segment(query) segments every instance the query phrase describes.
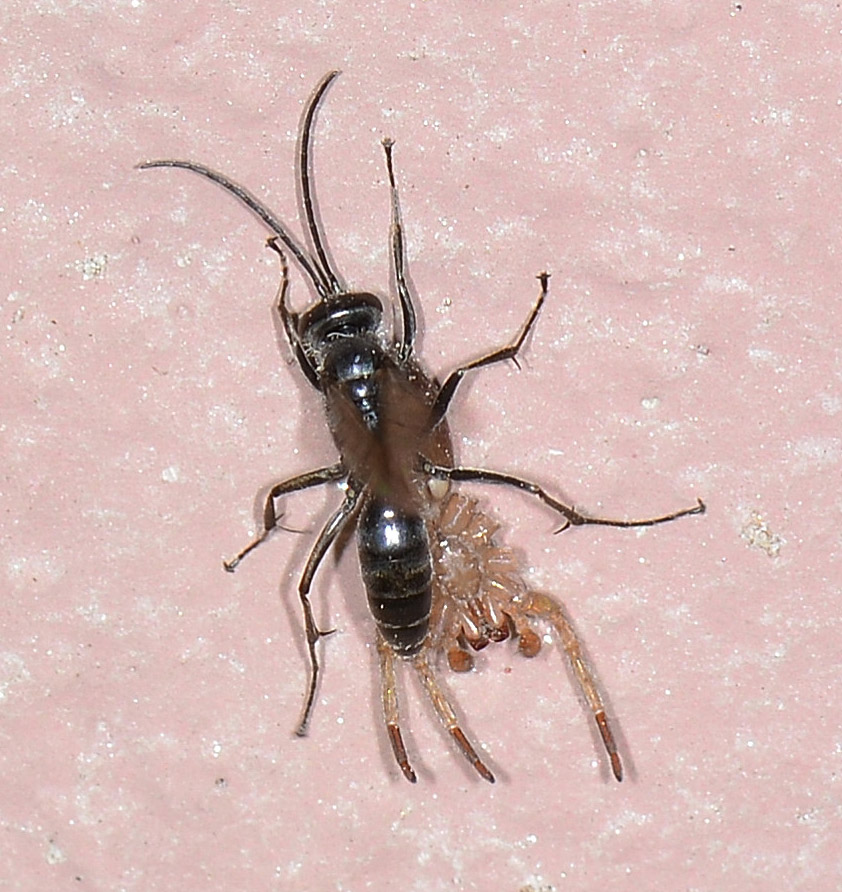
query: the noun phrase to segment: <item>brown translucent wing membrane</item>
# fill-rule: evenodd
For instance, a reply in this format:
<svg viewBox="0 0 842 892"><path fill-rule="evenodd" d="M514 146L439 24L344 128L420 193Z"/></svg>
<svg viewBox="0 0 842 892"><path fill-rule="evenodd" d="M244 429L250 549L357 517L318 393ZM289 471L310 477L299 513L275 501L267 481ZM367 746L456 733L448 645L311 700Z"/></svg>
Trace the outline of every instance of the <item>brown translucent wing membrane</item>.
<svg viewBox="0 0 842 892"><path fill-rule="evenodd" d="M377 370L373 376L378 396L378 421L375 431L368 427L362 414L346 393L338 387L329 387L326 391L327 410L335 440L339 447L351 479L365 480L369 492L381 499L387 499L401 509L419 506L419 493L416 475L419 464L419 453L425 454L425 448L429 443L435 453L449 455L449 449L442 449L440 434L430 431L430 416L433 397L431 381L419 371L407 376L406 370L389 363Z"/></svg>

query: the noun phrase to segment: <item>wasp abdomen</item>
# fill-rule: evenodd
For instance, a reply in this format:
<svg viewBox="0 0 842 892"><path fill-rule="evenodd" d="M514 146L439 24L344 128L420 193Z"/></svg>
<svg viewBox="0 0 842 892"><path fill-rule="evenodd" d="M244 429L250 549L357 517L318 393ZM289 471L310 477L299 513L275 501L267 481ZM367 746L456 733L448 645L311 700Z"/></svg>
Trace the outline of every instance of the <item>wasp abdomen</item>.
<svg viewBox="0 0 842 892"><path fill-rule="evenodd" d="M403 657L418 653L427 634L432 601L432 562L427 531L423 520L415 513L401 511L391 504L372 498L364 509L358 525L359 558L371 612L383 636L392 648Z"/></svg>

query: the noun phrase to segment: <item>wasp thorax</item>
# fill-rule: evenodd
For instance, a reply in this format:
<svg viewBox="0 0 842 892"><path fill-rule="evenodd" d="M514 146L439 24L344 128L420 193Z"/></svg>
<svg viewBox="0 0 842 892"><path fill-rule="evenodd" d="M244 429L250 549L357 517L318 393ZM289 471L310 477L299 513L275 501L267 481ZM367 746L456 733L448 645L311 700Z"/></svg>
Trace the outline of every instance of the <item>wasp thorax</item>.
<svg viewBox="0 0 842 892"><path fill-rule="evenodd" d="M377 398L378 384L375 373L382 363L382 350L368 339L356 336L339 343L334 343L330 351L325 351L321 365L321 379L325 385L339 384L348 397L365 416L369 412L377 412Z"/></svg>

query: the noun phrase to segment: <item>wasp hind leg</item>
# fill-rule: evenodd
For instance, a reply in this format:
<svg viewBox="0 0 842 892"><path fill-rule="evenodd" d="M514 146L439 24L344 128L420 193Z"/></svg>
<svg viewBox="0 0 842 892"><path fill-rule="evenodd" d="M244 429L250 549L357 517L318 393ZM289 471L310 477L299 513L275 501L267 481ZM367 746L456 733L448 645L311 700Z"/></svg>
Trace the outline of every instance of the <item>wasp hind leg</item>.
<svg viewBox="0 0 842 892"><path fill-rule="evenodd" d="M573 506L567 505L552 496L541 486L513 475L481 468L461 467L444 467L422 458L421 465L424 472L436 479L457 482L471 482L509 486L536 497L553 510L562 515L565 523L555 532L562 532L572 526L596 525L624 528L653 526L673 521L681 517L706 513L706 504L698 497L695 505L666 514L648 518L626 520L588 516L581 513Z"/></svg>
<svg viewBox="0 0 842 892"><path fill-rule="evenodd" d="M310 553L298 587L299 598L304 615L310 667L310 673L302 716L295 734L300 737L306 736L315 701L315 697L320 669L316 647L320 638L330 634L334 630L325 630L319 629L314 617L309 595L315 573L324 556L328 552L345 525L354 513L360 493L349 488L343 503L333 514L322 529Z"/></svg>

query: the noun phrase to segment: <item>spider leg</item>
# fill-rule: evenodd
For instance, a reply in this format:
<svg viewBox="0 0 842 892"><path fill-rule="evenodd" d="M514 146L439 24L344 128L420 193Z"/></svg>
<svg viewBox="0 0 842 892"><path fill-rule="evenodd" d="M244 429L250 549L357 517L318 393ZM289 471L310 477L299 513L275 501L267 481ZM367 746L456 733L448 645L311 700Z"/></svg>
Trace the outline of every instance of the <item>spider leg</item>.
<svg viewBox="0 0 842 892"><path fill-rule="evenodd" d="M454 710L443 691L440 687L424 654L420 653L411 660L422 681L425 689L436 711L444 725L455 741L463 754L481 776L490 783L495 783L495 777L483 762L465 735L460 726Z"/></svg>
<svg viewBox="0 0 842 892"><path fill-rule="evenodd" d="M585 660L578 637L559 603L547 595L536 592L529 592L519 603L519 612L550 622L559 634L563 648L569 660L578 684L591 710L610 761L612 771L618 782L623 780L623 768L614 737L607 718L604 705L598 689L595 676Z"/></svg>
<svg viewBox="0 0 842 892"><path fill-rule="evenodd" d="M395 655L393 650L379 633L376 641L380 659L381 691L384 715L389 739L394 756L405 778L414 784L417 780L416 774L409 763L399 724L399 711L395 665Z"/></svg>

